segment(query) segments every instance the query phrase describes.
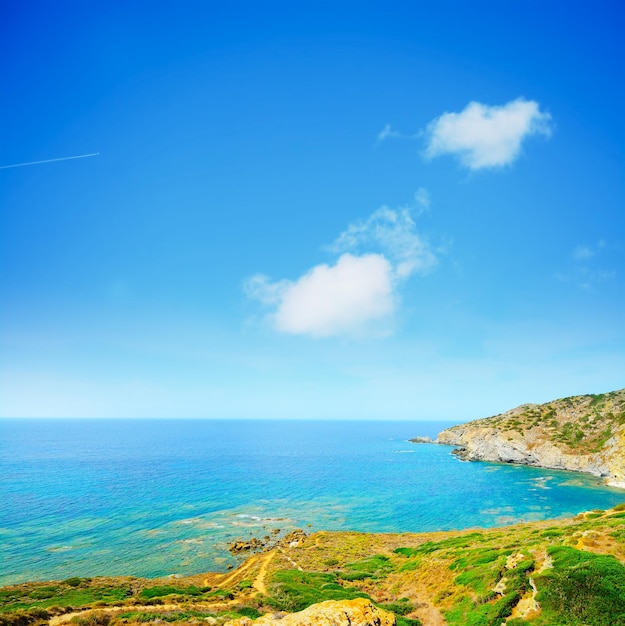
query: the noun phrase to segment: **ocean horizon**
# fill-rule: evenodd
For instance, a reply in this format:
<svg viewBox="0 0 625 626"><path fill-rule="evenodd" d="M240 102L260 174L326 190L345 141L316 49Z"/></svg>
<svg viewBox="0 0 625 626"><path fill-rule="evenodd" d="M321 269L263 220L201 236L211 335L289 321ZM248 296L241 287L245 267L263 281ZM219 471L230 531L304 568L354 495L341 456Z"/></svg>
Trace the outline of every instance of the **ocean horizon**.
<svg viewBox="0 0 625 626"><path fill-rule="evenodd" d="M584 510L608 508L625 501L625 491L605 486L600 479L587 475L504 464L460 462L447 446L409 443L410 437L435 435L454 422L394 421L137 419L5 419L0 419L0 540L0 585L33 580L63 579L71 576L128 575L151 577L221 571L241 561L226 549L233 541L301 528L305 531L338 530L369 532L421 532L495 526L575 515Z"/></svg>

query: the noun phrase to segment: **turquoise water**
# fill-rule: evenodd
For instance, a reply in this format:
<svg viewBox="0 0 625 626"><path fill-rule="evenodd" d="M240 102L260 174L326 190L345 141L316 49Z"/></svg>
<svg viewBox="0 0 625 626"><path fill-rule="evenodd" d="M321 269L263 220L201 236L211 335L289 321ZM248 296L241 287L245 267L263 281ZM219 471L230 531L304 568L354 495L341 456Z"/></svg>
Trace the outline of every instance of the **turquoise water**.
<svg viewBox="0 0 625 626"><path fill-rule="evenodd" d="M603 487L598 480L584 475L486 463L462 463L452 456L450 447L410 444L406 439L419 435L435 435L450 423L287 421L134 420L4 420L0 420L0 584L39 579L59 579L71 576L116 575L155 576L221 570L237 561L227 553L227 544L240 537L266 535L272 529L387 531L424 531L497 525L571 515L587 509L606 508L625 501L625 491Z"/></svg>

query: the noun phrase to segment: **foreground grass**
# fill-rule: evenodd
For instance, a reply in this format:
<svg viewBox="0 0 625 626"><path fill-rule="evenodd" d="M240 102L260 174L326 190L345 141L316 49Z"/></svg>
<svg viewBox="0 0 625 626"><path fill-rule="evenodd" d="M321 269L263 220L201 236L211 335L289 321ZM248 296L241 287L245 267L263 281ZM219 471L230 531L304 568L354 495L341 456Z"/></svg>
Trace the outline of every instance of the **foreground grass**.
<svg viewBox="0 0 625 626"><path fill-rule="evenodd" d="M567 520L521 524L507 528L449 533L401 534L318 533L307 538L301 546L275 551L261 575L259 562L252 561L232 574L159 581L131 578L70 579L57 582L24 584L0 589L0 626L27 626L48 623L76 626L112 626L132 624L220 624L239 615L253 618L267 612L294 612L328 599L338 600L365 597L397 615L399 626L446 624L450 626L522 626L625 626L625 504L608 511L594 511ZM262 576L264 584L265 595L258 592L254 581Z"/></svg>

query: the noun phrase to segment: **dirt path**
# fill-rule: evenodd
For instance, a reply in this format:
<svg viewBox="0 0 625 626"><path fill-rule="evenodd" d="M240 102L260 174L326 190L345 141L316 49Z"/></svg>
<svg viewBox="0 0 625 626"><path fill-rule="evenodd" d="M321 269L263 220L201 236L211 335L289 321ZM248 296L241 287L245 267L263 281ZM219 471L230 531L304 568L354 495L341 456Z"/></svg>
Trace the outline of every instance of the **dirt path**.
<svg viewBox="0 0 625 626"><path fill-rule="evenodd" d="M529 577L530 588L513 609L509 619L519 618L524 619L534 617L540 613L540 605L536 599L538 590L534 582L533 578ZM536 573L540 573L546 569L552 567L552 561L544 549L534 554L536 564L535 569Z"/></svg>
<svg viewBox="0 0 625 626"><path fill-rule="evenodd" d="M74 618L91 612L111 614L133 611L153 611L156 609L160 611L180 610L180 604L168 604L166 605L149 605L135 606L135 605L116 607L107 607L99 609L95 609L91 608L73 612L53 617L49 621L49 626L60 626L69 622Z"/></svg>
<svg viewBox="0 0 625 626"><path fill-rule="evenodd" d="M253 588L264 595L269 595L265 584L265 580L267 572L267 568L269 564L277 552L275 550L271 550L264 555L261 561L261 565L258 573L253 583Z"/></svg>
<svg viewBox="0 0 625 626"><path fill-rule="evenodd" d="M248 571L254 565L258 562L258 556L252 556L240 567L235 570L229 575L219 582L218 587L221 588L225 588L233 581L238 578L242 574ZM210 586L209 580L204 580L205 585Z"/></svg>

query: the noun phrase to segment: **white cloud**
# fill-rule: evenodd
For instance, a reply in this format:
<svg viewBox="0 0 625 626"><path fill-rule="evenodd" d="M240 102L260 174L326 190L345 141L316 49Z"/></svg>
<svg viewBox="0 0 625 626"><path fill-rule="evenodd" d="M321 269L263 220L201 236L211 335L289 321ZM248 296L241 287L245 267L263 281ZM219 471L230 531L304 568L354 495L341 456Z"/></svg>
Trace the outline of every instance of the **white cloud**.
<svg viewBox="0 0 625 626"><path fill-rule="evenodd" d="M431 158L446 154L456 155L463 165L473 170L492 167L500 167L512 163L518 156L524 139L537 133L547 136L551 134L551 115L540 111L538 103L520 98L501 106L490 106L471 101L461 113L445 113L431 122L425 131L428 141L425 153L426 157Z"/></svg>
<svg viewBox="0 0 625 626"><path fill-rule="evenodd" d="M315 267L295 282L287 287L273 317L276 330L294 334L305 334L317 337L363 332L370 323L384 319L393 314L395 307L392 267L386 258L377 254L366 254L360 257L344 253L334 266L323 264Z"/></svg>
<svg viewBox="0 0 625 626"><path fill-rule="evenodd" d="M581 261L589 259L595 256L606 246L606 242L603 240L599 240L595 246L587 245L578 245L573 251L573 258L576 260Z"/></svg>
<svg viewBox="0 0 625 626"><path fill-rule="evenodd" d="M322 337L359 334L369 330L372 324L389 318L394 314L396 302L393 269L389 261L381 254L368 254L357 256L347 253L340 256L335 265L319 264L295 281L280 281L272 284L264 275L255 275L246 282L246 293L262 302L276 306L269 318L274 328L281 332Z"/></svg>
<svg viewBox="0 0 625 626"><path fill-rule="evenodd" d="M379 250L394 262L396 275L401 278L405 278L415 272L428 270L436 264L436 257L427 241L416 230L416 225L411 216L409 208L393 209L384 206L373 213L367 220L350 224L346 230L342 232L330 248L337 252L360 250L364 248L371 250ZM421 207L426 200L422 192L428 192L421 187ZM427 198L428 207L430 202L428 193Z"/></svg>
<svg viewBox="0 0 625 626"><path fill-rule="evenodd" d="M580 288L585 290L592 291L602 283L616 278L616 273L613 269L597 267L601 264L601 255L605 249L610 249L605 240L602 239L591 245L585 244L576 245L571 254L573 262L569 262L569 267L567 271L555 273L555 277L559 282L576 284Z"/></svg>
<svg viewBox="0 0 625 626"><path fill-rule="evenodd" d="M339 256L335 264L318 264L295 281L282 280L273 282L261 273L248 279L244 286L247 295L273 309L268 318L274 329L285 333L324 337L339 335L358 335L366 332L386 330L398 304L398 290L402 282L417 272L426 272L436 264L437 258L427 240L418 234L409 208L393 209L381 207L366 220L349 225L328 249ZM414 197L418 207L429 206L430 200L427 191L421 188Z"/></svg>
<svg viewBox="0 0 625 626"><path fill-rule="evenodd" d="M415 202L417 206L423 211L429 210L431 203L431 198L429 193L426 188L420 187L414 195Z"/></svg>
<svg viewBox="0 0 625 626"><path fill-rule="evenodd" d="M402 136L399 132L392 129L390 124L386 124L382 131L378 134L377 138L380 142L385 140L389 138L396 138Z"/></svg>

